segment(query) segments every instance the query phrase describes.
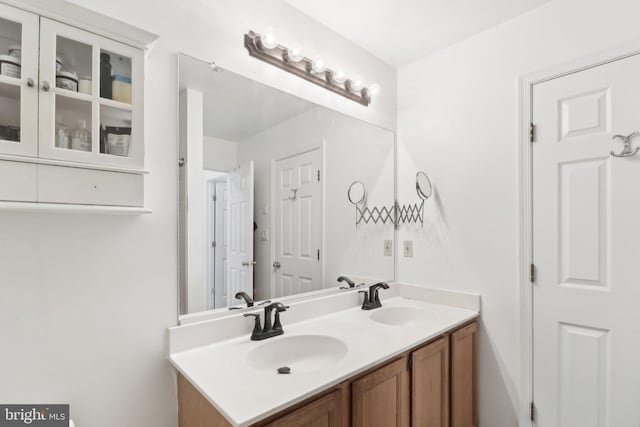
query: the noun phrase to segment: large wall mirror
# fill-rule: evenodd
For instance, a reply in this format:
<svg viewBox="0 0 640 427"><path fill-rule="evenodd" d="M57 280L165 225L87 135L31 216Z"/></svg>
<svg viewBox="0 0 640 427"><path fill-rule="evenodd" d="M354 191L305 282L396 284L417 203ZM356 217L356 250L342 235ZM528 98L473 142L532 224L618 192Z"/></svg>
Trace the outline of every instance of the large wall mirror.
<svg viewBox="0 0 640 427"><path fill-rule="evenodd" d="M315 292L339 291L338 276L347 276L358 282L394 279L394 250L388 250L394 239L394 225L377 223L357 224L356 210L346 194L353 181L362 182L366 189L365 204L370 207L392 204L395 198L395 133L353 118L186 55L179 54L180 175L179 230L179 312L184 315L213 310L227 311L248 306L239 291L256 302Z"/></svg>

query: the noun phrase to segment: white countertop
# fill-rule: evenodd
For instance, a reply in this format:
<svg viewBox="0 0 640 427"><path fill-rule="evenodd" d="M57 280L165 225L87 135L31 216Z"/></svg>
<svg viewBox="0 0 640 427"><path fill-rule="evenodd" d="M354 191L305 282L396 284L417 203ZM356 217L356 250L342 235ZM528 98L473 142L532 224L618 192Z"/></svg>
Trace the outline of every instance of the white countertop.
<svg viewBox="0 0 640 427"><path fill-rule="evenodd" d="M373 321L369 317L379 309L364 312L359 306L289 324L287 320L289 312L297 309L293 304L290 310L281 314L282 322L285 334L262 341L250 341L249 334L187 349L172 348L169 358L175 367L232 425L240 427L248 426L333 386L357 374L375 366L473 319L479 315L479 295L462 297L463 303L455 307L456 298L437 297L434 290L421 291L418 287L396 284L391 297L385 298L385 291L381 291L382 308L399 307L412 307L427 310L431 314L425 319L408 325L394 326ZM347 344L347 353L329 367L310 372L296 372L294 367L290 375L279 375L274 372L256 370L245 362L250 351L268 342L274 342L297 335L322 335L336 338ZM175 335L189 331L183 330L194 325L172 328L169 333ZM252 319L235 320L252 325ZM443 305L443 301L449 302L454 301L454 305ZM440 305L427 301L436 299Z"/></svg>

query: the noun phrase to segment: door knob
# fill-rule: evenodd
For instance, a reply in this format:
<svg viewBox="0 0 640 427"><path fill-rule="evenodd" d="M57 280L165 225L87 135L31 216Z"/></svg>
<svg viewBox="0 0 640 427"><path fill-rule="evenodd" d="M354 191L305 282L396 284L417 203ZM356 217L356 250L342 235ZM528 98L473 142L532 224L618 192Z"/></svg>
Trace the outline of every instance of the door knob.
<svg viewBox="0 0 640 427"><path fill-rule="evenodd" d="M42 90L46 92L48 92L50 90L50 86L49 82L45 81L43 81L42 84Z"/></svg>
<svg viewBox="0 0 640 427"><path fill-rule="evenodd" d="M29 77L28 79L27 77L27 86L31 88L35 86L35 82L34 79Z"/></svg>
<svg viewBox="0 0 640 427"><path fill-rule="evenodd" d="M278 261L274 261L273 263L273 267L276 269L280 269L281 267L281 263Z"/></svg>
<svg viewBox="0 0 640 427"><path fill-rule="evenodd" d="M257 262L255 261L243 261L242 264L242 266L246 267L250 267L251 266L256 265Z"/></svg>

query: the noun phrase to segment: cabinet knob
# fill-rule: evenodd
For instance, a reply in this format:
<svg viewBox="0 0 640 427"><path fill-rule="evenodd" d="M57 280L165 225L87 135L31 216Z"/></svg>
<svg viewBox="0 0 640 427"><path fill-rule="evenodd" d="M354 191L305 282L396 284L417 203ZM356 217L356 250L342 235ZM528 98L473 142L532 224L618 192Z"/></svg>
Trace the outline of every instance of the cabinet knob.
<svg viewBox="0 0 640 427"><path fill-rule="evenodd" d="M45 81L43 81L42 84L42 90L46 92L48 92L50 90L50 86L49 82Z"/></svg>
<svg viewBox="0 0 640 427"><path fill-rule="evenodd" d="M27 78L27 86L33 88L35 86L35 82L33 78Z"/></svg>

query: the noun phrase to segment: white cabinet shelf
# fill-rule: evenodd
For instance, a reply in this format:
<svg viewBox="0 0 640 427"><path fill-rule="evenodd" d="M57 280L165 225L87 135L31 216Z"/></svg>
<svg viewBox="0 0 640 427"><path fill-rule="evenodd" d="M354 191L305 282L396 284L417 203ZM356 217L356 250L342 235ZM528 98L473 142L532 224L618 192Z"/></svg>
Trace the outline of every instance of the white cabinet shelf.
<svg viewBox="0 0 640 427"><path fill-rule="evenodd" d="M144 50L100 35L99 31L68 25L58 16L48 17L0 3L0 96L0 173L6 181L0 185L0 202L5 208L15 203L47 204L50 211L52 204L75 205L110 206L109 212L116 206L141 210L144 205L144 146ZM74 7L74 14L79 15L81 11Z"/></svg>

